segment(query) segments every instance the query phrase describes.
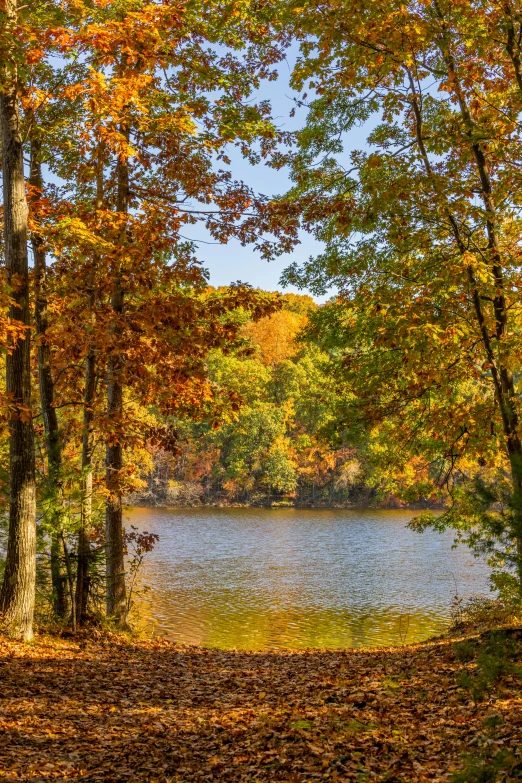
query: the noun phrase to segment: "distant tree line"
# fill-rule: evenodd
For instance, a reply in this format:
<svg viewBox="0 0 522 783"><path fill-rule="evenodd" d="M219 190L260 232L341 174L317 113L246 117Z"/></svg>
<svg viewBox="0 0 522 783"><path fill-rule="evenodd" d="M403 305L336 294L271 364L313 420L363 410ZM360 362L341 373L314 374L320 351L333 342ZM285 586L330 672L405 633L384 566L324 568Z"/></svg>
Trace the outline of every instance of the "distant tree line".
<svg viewBox="0 0 522 783"><path fill-rule="evenodd" d="M377 494L367 483L362 464L363 452L346 445L332 446L324 430L333 422L335 397L330 389L325 370L329 357L314 346L299 341L299 335L308 321L308 314L318 308L309 296L286 295L283 300L282 309L255 322L245 313L241 333L249 344L248 351L224 354L220 349L210 352L208 359L208 377L221 389L241 400L241 406L215 429L206 421L197 422L190 418L169 420L169 425L176 433L172 453L152 440L148 445L150 462L144 461L141 477L144 486L128 498L128 502L157 503L177 505L205 503L242 504L295 504L328 505L367 502Z"/></svg>

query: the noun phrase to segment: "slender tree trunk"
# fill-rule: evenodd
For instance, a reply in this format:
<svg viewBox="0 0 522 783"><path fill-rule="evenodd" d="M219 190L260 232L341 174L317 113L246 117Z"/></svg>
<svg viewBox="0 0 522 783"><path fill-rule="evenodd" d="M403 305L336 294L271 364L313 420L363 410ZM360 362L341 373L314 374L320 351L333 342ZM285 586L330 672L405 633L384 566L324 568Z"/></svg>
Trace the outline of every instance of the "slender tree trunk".
<svg viewBox="0 0 522 783"><path fill-rule="evenodd" d="M108 418L113 427L113 435L107 446L106 464L107 468L107 486L109 493L106 510L107 584L107 614L115 619L118 624L124 624L127 606L125 579L122 499L120 480L123 464L123 453L121 427L123 412L123 356L114 350L109 357L107 385ZM111 329L114 345L118 345L122 333L121 322L124 306L124 293L120 269L116 267L111 302L114 317ZM119 154L117 172L117 211L124 214L128 212L129 170L126 150ZM120 129L128 142L129 136L129 127Z"/></svg>
<svg viewBox="0 0 522 783"><path fill-rule="evenodd" d="M522 31L520 20L517 25L518 29L515 28L515 19L513 9L510 2L506 2L503 6L507 36L505 47L513 65L516 80L518 88L522 93L522 64L520 56L520 35Z"/></svg>
<svg viewBox="0 0 522 783"><path fill-rule="evenodd" d="M77 628L76 613L76 607L74 585L74 576L69 553L65 536L62 531L61 536L66 572L67 582L69 590L69 599L71 607L71 621L73 633L76 633Z"/></svg>
<svg viewBox="0 0 522 783"><path fill-rule="evenodd" d="M510 2L506 2L503 7L507 32L506 50L512 62L516 83L520 94L522 94L522 81L521 42L522 24L519 18L516 23L512 6ZM522 448L518 449L515 441L515 447L510 458L514 489L514 504L517 510L517 547L519 574L519 579L522 592ZM517 444L520 446L520 439Z"/></svg>
<svg viewBox="0 0 522 783"><path fill-rule="evenodd" d="M85 363L85 377L83 419L81 509L80 529L78 539L78 551L76 589L76 619L79 627L87 620L87 610L90 585L90 576L89 572L91 557L89 534L92 524L92 508L93 476L92 463L94 443L94 403L96 387L96 357L93 341L89 345ZM95 317L97 258L94 258L89 271L88 296L88 310L91 321ZM99 145L97 172L97 188L95 206L96 211L101 210L103 206L103 190L104 186L103 175L103 144Z"/></svg>
<svg viewBox="0 0 522 783"><path fill-rule="evenodd" d="M49 506L49 519L51 526L51 573L54 613L62 619L68 618L71 609L68 594L67 576L65 568L63 545L63 506L61 498L61 468L62 462L60 434L57 413L54 404L54 386L51 369L51 354L47 336L48 324L47 274L45 249L41 234L36 227L30 234L34 260L35 300L35 322L37 341L37 354L40 400L44 426L48 467L48 495L45 499ZM41 168L41 145L36 130L31 141L30 184L34 188L33 196L40 198L43 188L43 182Z"/></svg>
<svg viewBox="0 0 522 783"><path fill-rule="evenodd" d="M53 531L51 538L50 556L51 578L53 593L53 610L55 615L63 620L68 617L71 609L67 592L67 576L63 570L65 556L61 537L59 533Z"/></svg>
<svg viewBox="0 0 522 783"><path fill-rule="evenodd" d="M36 517L34 437L31 406L30 334L28 327L25 337L19 340L6 361L6 390L11 399L12 407L9 422L10 454L10 492L9 533L4 578L0 595L0 608L3 613L5 629L10 636L28 641L32 638L35 594L36 562ZM14 303L10 309L10 317L30 327L27 234L28 211L25 190L22 140L20 130L16 78L6 70L2 74L4 85L0 97L0 127L2 154L5 253L8 282L11 286ZM17 6L15 1L7 0L5 4L7 23L15 27L17 22Z"/></svg>
<svg viewBox="0 0 522 783"><path fill-rule="evenodd" d="M82 625L87 617L87 608L90 585L89 569L91 557L89 534L92 524L92 508L93 474L92 468L94 411L93 410L96 381L96 369L94 348L90 346L85 362L85 377L84 400L82 458L81 516L78 540L78 549L76 591L75 599L76 603L76 617L78 626ZM90 275L89 308L92 312L94 304L94 282L95 272L93 268Z"/></svg>
<svg viewBox="0 0 522 783"><path fill-rule="evenodd" d="M54 405L54 385L52 379L50 349L47 338L48 320L47 280L46 257L43 241L37 229L31 232L31 240L34 258L35 298L35 321L37 338L38 370L40 393L48 457L51 470L58 472L61 465L61 446L57 414ZM31 146L30 185L36 190L39 198L43 188L41 169L41 156L39 139L32 139Z"/></svg>

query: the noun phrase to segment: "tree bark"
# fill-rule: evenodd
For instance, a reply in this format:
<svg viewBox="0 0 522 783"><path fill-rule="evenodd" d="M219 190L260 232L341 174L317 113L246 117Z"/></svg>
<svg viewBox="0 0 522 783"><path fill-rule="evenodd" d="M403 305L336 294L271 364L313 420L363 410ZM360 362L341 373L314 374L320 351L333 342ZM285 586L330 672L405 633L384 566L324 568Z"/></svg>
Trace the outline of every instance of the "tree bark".
<svg viewBox="0 0 522 783"><path fill-rule="evenodd" d="M47 280L46 257L43 240L37 228L32 230L31 239L34 258L35 296L35 321L37 338L38 371L41 402L50 472L58 473L61 465L61 446L57 414L54 404L54 387L51 370L51 360L49 343L47 339L48 319ZM38 138L33 138L31 142L30 182L38 197L42 194L43 184L41 169L41 146Z"/></svg>
<svg viewBox="0 0 522 783"><path fill-rule="evenodd" d="M522 24L519 18L515 29L515 17L511 3L506 1L503 6L507 33L506 50L512 62L515 78L519 92L522 94L522 65L521 58ZM510 459L514 490L514 504L517 511L517 546L519 579L522 593L522 448L518 437L518 444L515 442Z"/></svg>
<svg viewBox="0 0 522 783"><path fill-rule="evenodd" d="M10 309L10 318L20 321L28 327L24 338L19 339L6 361L6 390L12 405L9 422L10 458L10 490L9 533L4 578L0 595L0 608L3 613L4 625L9 636L27 641L32 638L35 595L36 561L36 516L34 434L31 408L30 323L27 234L28 209L26 200L23 161L23 147L20 129L16 74L10 74L4 69L4 86L0 96L0 129L2 148L5 253L8 284L12 290L13 304ZM5 6L8 27L17 25L17 0L7 0Z"/></svg>
<svg viewBox="0 0 522 783"><path fill-rule="evenodd" d="M512 6L510 2L506 2L503 6L506 27L507 37L505 45L506 49L514 68L516 82L520 91L522 92L522 65L520 55L520 47L522 28L519 21L518 26L518 30L515 29L515 20Z"/></svg>
<svg viewBox="0 0 522 783"><path fill-rule="evenodd" d="M109 493L106 508L106 559L107 591L106 595L107 613L120 625L125 624L127 607L125 579L122 500L120 482L123 465L123 452L121 426L123 411L123 356L117 350L113 350L109 358L108 366L107 389L108 418L112 428L112 436L106 447L107 485ZM121 322L124 306L124 291L122 283L121 270L116 263L111 301L111 305L114 316L111 329L114 346L117 346L122 333ZM119 152L117 171L117 211L126 215L128 211L129 169L126 149ZM127 143L129 139L129 127L121 127L121 132Z"/></svg>
<svg viewBox="0 0 522 783"><path fill-rule="evenodd" d="M44 425L48 470L48 494L45 501L48 506L47 516L51 527L51 576L53 595L53 606L55 614L64 620L68 617L72 608L69 601L67 578L62 540L63 536L63 506L61 496L61 467L62 463L61 446L58 418L54 402L54 386L51 369L51 354L47 334L49 322L48 315L46 253L41 234L35 226L30 234L34 260L35 302L35 322L37 342L37 356L39 385L41 408ZM33 198L40 199L43 189L43 181L41 169L41 145L37 130L33 129L31 144L30 175L29 180L33 190Z"/></svg>

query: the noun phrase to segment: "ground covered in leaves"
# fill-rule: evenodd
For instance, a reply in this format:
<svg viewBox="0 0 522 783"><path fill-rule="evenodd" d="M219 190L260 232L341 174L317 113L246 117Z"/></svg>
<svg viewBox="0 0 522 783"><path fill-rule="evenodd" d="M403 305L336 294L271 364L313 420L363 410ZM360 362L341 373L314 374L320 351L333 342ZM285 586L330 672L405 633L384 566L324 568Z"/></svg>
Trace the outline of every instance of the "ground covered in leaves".
<svg viewBox="0 0 522 783"><path fill-rule="evenodd" d="M298 783L310 781L466 781L522 780L522 696L518 666L522 663L522 643L515 633L501 643L501 655L491 654L490 637L457 643L444 641L392 650L276 652L252 653L191 648L163 641L132 642L102 633L97 637L59 639L41 636L31 646L0 640L0 780L46 781L61 780L104 781L204 781Z"/></svg>

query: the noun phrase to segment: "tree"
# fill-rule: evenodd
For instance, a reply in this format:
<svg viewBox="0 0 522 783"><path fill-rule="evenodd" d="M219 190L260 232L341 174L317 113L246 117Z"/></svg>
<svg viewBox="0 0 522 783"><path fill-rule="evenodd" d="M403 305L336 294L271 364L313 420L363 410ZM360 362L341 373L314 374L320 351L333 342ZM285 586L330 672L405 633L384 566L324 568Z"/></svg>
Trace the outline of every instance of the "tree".
<svg viewBox="0 0 522 783"><path fill-rule="evenodd" d="M133 420L125 389L132 388L144 405L156 403L164 408L211 407L213 396L201 361L211 347L234 339L237 327L227 321L227 312L241 301L248 307L269 313L278 304L241 286L221 297L204 297L205 273L194 259L191 244L179 236L184 227L202 219L222 242L232 234L245 241L252 236L242 214L256 201L250 187L232 181L229 170L216 168L217 160L227 165L226 146L236 143L247 157L258 138L268 150L277 137L266 104L248 102L249 95L280 56L261 24L250 18L243 7L174 4L124 3L91 6L78 3L60 5L62 26L41 30L33 57L39 68L25 107L37 115L33 147L33 243L38 249L37 300L40 376L50 380L41 387L50 465L59 462L75 416L66 409L58 448L49 448L59 430L56 409L74 407L83 394L82 498L76 601L77 615L84 614L89 554L87 542L91 511L94 429L105 431L107 451L107 609L122 623L125 601L121 504L128 468L124 466L123 449L147 433ZM46 276L54 321L42 327L42 280ZM45 188L41 180L41 161L45 161L60 184ZM107 378L107 414L102 416L99 378ZM56 478L58 469L48 471L55 490L62 491ZM46 271L44 247L54 259ZM165 384L165 372L171 373L171 383ZM219 89L219 98L208 97Z"/></svg>
<svg viewBox="0 0 522 783"><path fill-rule="evenodd" d="M63 618L67 617L70 607L66 576L63 565L64 556L63 545L63 500L61 496L62 448L57 411L54 405L54 385L51 362L51 351L48 338L49 318L47 286L47 262L45 245L38 227L39 219L39 203L43 192L41 129L38 125L35 112L28 112L31 139L29 184L31 188L30 210L31 226L31 241L34 265L34 321L37 350L38 384L45 437L45 446L47 457L47 486L42 494L44 513L51 531L51 569L54 609L57 616Z"/></svg>
<svg viewBox="0 0 522 783"><path fill-rule="evenodd" d="M153 496L186 501L265 502L274 494L285 494L298 503L322 503L343 502L364 490L363 481L366 477L354 448L333 446L328 441L328 435L338 427L335 415L336 396L326 370L329 356L315 346L302 343L297 332L290 341L288 323L295 327L295 321L277 317L281 311L300 314L299 323L304 323L305 314L318 309L310 297L294 295L282 297L282 310L253 322L245 310L237 312L237 323L248 340L208 353L208 370L210 379L224 399L228 397L236 403L223 408L219 422L194 421L182 416L170 421L178 436L176 453L158 452L152 443L152 473L146 468L148 490ZM273 347L284 344L289 359L275 356ZM364 442L358 454L364 455ZM274 359L267 363L267 355Z"/></svg>
<svg viewBox="0 0 522 783"><path fill-rule="evenodd" d="M26 641L32 639L36 562L36 511L34 438L31 403L30 338L29 279L28 272L27 228L28 210L26 197L23 158L23 142L20 125L18 60L21 50L18 34L19 17L16 0L7 0L0 14L3 30L0 40L1 69L0 74L0 128L2 151L5 256L8 282L12 298L10 318L22 323L25 329L7 356L6 367L6 393L9 401L10 485L9 534L5 571L0 598L0 604L8 634Z"/></svg>
<svg viewBox="0 0 522 783"><path fill-rule="evenodd" d="M517 374L520 367L520 204L518 196L521 157L519 116L522 103L518 13L510 3L434 0L428 3L369 3L284 6L302 43L302 56L293 73L293 84L300 89L306 82L315 93L306 126L298 135L298 148L293 161L294 188L285 201L301 211L302 223L326 244L324 253L301 268L290 267L284 279L323 292L334 284L341 291L337 303L318 313L311 331L333 355L336 378L344 378L344 419L354 431L362 422L393 421L393 441L411 455L421 454L438 469L440 484L457 487L465 478L470 459L501 469L509 465L511 490L507 513L497 514L493 505L470 517L468 504L447 520L473 527L480 522L487 547L495 540L518 572L518 584L522 588L522 455ZM347 150L352 129L371 123L367 151Z"/></svg>
<svg viewBox="0 0 522 783"><path fill-rule="evenodd" d="M286 308L255 323L249 323L244 326L244 333L257 345L263 363L273 366L291 357L296 350L295 338L307 321L306 315L293 312Z"/></svg>

